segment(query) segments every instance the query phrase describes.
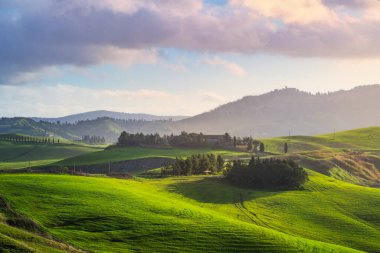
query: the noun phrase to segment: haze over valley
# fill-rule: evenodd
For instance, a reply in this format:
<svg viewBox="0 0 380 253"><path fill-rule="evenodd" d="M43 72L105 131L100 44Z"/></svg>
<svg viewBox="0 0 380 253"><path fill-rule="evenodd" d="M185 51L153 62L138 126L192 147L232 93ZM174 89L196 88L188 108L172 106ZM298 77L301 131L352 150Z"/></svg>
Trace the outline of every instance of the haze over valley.
<svg viewBox="0 0 380 253"><path fill-rule="evenodd" d="M91 135L104 136L108 142L115 142L121 131L136 133L141 132L147 134L178 134L182 131L210 134L224 134L227 130L230 134L238 136L252 136L258 138L294 135L313 135L380 125L380 100L380 85L369 85L356 87L352 90L313 94L293 88L286 88L255 96L247 96L240 99L220 106L214 109L195 116L159 116L144 114L135 114L104 111L96 111L55 118L29 118L33 120L18 118L7 118L0 121L3 133L17 133L16 126L21 126L23 134L44 134L76 140L80 139L85 135Z"/></svg>

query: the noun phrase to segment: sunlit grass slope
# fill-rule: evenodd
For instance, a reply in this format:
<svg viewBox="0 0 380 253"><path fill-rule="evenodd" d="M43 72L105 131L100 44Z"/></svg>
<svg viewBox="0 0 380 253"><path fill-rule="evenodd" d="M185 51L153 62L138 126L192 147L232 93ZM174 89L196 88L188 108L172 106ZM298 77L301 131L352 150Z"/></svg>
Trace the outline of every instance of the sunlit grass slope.
<svg viewBox="0 0 380 253"><path fill-rule="evenodd" d="M248 190L229 186L219 177L186 177L136 181L101 178L51 175L0 175L0 194L19 212L31 218L48 230L51 235L81 248L96 251L123 252L133 251L144 252L340 252L351 252L355 249L372 252L379 252L380 224L380 190L355 186L331 179L311 171L311 180L302 191L277 192Z"/></svg>
<svg viewBox="0 0 380 253"><path fill-rule="evenodd" d="M380 127L371 127L369 128L365 128L322 135L314 136L296 136L273 138L264 139L262 140L266 145L267 151L277 153L282 153L284 142L288 142L290 146L289 152L299 152L329 149L351 149L374 150L380 150Z"/></svg>
<svg viewBox="0 0 380 253"><path fill-rule="evenodd" d="M311 137L309 136L297 136L273 138L261 140L265 143L267 151L277 154L283 154L283 147L285 142L288 143L289 151L287 155L297 160L304 166L332 177L356 184L376 186L380 186L380 127L365 128Z"/></svg>
<svg viewBox="0 0 380 253"><path fill-rule="evenodd" d="M54 253L65 252L82 252L77 250L70 246L30 233L23 230L12 227L7 225L3 223L0 223L0 251L3 252L50 252Z"/></svg>
<svg viewBox="0 0 380 253"><path fill-rule="evenodd" d="M6 141L0 141L0 169L9 169L26 168L30 166L38 166L48 164L70 157L92 152L98 151L100 148L96 148L82 145L68 144L63 143L57 144L39 144L17 143Z"/></svg>
<svg viewBox="0 0 380 253"><path fill-rule="evenodd" d="M333 139L338 142L349 144L359 148L366 149L380 149L380 127L371 127L365 128L341 132L334 134L321 135L320 137L328 140Z"/></svg>
<svg viewBox="0 0 380 253"><path fill-rule="evenodd" d="M304 190L279 192L273 191L261 191L231 187L225 187L224 179L212 178L195 178L191 180L185 179L181 182L172 181L166 185L170 191L187 199L192 203L196 203L201 206L209 208L222 213L227 213L232 217L293 235L326 242L334 243L370 252L380 252L380 246L378 240L380 233L380 189L358 186L336 180L309 170L310 181L306 183ZM158 185L164 182L156 181Z"/></svg>
<svg viewBox="0 0 380 253"><path fill-rule="evenodd" d="M98 152L90 153L70 158L58 163L64 165L71 165L75 163L79 165L90 164L99 164L111 162L117 162L121 161L138 159L156 157L172 158L181 157L185 157L190 156L196 154L209 153L220 154L227 157L239 157L244 156L249 157L249 154L244 152L238 152L221 150L205 149L172 148L157 148L135 147L116 147L114 148L106 149Z"/></svg>

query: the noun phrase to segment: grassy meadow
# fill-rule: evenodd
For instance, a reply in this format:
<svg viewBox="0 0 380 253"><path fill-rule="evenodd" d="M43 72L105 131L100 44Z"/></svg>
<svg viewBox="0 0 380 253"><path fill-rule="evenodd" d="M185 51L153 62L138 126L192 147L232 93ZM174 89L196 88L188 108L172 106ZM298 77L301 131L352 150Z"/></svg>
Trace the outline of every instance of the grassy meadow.
<svg viewBox="0 0 380 253"><path fill-rule="evenodd" d="M6 141L0 141L0 170L9 169L13 169L26 168L36 166L40 166L50 164L70 157L98 151L103 149L97 147L93 147L86 145L80 145L71 143L49 144L41 144L17 143Z"/></svg>
<svg viewBox="0 0 380 253"><path fill-rule="evenodd" d="M136 147L116 147L92 153L85 154L69 158L62 161L57 164L66 165L71 165L75 163L79 165L88 164L99 164L111 162L116 162L146 158L157 157L168 158L185 157L197 154L203 154L210 153L219 154L225 157L230 158L249 157L249 154L246 152L241 152L222 150L215 150L207 148L195 149L197 148L158 148Z"/></svg>
<svg viewBox="0 0 380 253"><path fill-rule="evenodd" d="M380 133L380 128L369 128L312 137L300 136L264 139L267 155L292 158L300 162L307 170L310 179L302 190L284 191L254 190L232 186L221 176L197 176L160 178L142 177L127 180L111 178L104 176L80 176L49 174L0 174L0 247L8 252L78 252L82 251L99 252L380 252L380 189L372 187L380 178L380 142L376 141ZM34 145L22 143L0 142L0 169L14 169L37 165L66 164L91 165L154 157L176 158L201 153L216 153L228 159L249 157L250 153L221 150L204 149L127 147L107 149L72 143ZM9 214L22 217L35 223L44 233L28 230L23 219L10 226ZM289 143L289 153L284 155L282 151L284 141Z"/></svg>
<svg viewBox="0 0 380 253"><path fill-rule="evenodd" d="M378 168L380 167L380 127L371 127L369 128L358 129L330 134L315 136L294 136L264 139L262 140L266 145L266 150L271 153L284 156L283 151L283 146L286 141L289 147L288 157L298 160L303 166L344 181L356 184L380 187L380 172Z"/></svg>
<svg viewBox="0 0 380 253"><path fill-rule="evenodd" d="M187 177L147 180L123 180L107 178L54 175L0 175L0 192L14 209L31 218L48 231L53 237L71 244L77 248L106 252L152 251L159 252L229 252L352 252L358 251L376 252L380 251L378 240L380 236L380 217L377 212L380 202L380 190L352 185L310 171L310 181L302 191L292 191L278 192L249 190L230 186L220 178L212 177Z"/></svg>
<svg viewBox="0 0 380 253"><path fill-rule="evenodd" d="M314 136L295 136L272 138L263 139L262 141L266 144L266 151L277 154L281 154L283 151L283 145L285 141L290 145L289 152L295 153L300 152L305 152L319 150L333 150L337 151L347 149L359 150L376 151L380 151L380 127L368 127L370 128L365 128L346 131L329 134Z"/></svg>

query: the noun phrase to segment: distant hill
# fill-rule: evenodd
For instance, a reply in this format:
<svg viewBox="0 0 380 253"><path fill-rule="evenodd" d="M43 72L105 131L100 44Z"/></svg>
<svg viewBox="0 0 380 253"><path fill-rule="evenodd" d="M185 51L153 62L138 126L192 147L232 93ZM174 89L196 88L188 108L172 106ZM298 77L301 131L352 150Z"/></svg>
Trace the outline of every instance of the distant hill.
<svg viewBox="0 0 380 253"><path fill-rule="evenodd" d="M288 88L277 90L258 96L248 96L236 101L221 106L211 111L173 123L175 129L179 129L191 132L198 132L218 134L228 132L234 135L252 135L255 137L265 137L293 135L312 135L364 127L380 125L380 85L372 85L370 86L362 86L346 91L340 91L324 94L313 94L305 92L292 88Z"/></svg>
<svg viewBox="0 0 380 253"><path fill-rule="evenodd" d="M44 136L46 135L46 131L44 125L44 124L35 121L31 119L15 117L16 118L1 118L0 121L0 134L9 134L7 133L21 134L35 136Z"/></svg>
<svg viewBox="0 0 380 253"><path fill-rule="evenodd" d="M137 113L139 114L131 113L118 112L103 110L98 110L96 111L87 112L76 114L70 115L62 117L52 118L44 118L34 117L31 119L38 121L56 122L58 121L62 123L68 122L69 123L74 123L80 121L89 120L93 120L99 118L108 117L108 118L128 120L128 119L137 120L144 120L148 121L161 120L171 120L175 121L187 118L187 116L159 116L147 114Z"/></svg>
<svg viewBox="0 0 380 253"><path fill-rule="evenodd" d="M0 119L0 133L17 133L31 135L47 134L60 136L69 139L77 139L85 135L94 135L103 136L110 142L115 142L121 131L165 134L177 134L184 130L188 132L201 132L205 134L222 134L228 131L231 135L242 136L247 136L251 135L255 138L295 135L314 135L372 126L380 126L380 85L372 85L370 86L362 86L346 91L340 91L324 94L312 94L292 88L277 90L261 95L245 97L239 100L223 105L211 111L189 118L182 116L156 116L144 114L132 114L103 111L96 111L59 118L49 119L34 118L34 120L23 118L6 118Z"/></svg>
<svg viewBox="0 0 380 253"><path fill-rule="evenodd" d="M85 120L74 123L64 122L66 123L61 123L42 121L37 121L27 118L0 118L0 134L21 134L33 136L53 136L60 137L71 140L79 140L85 135L93 135L105 137L107 142L114 142L123 130L133 133L141 132L146 133L171 133L170 125L174 122L167 120L157 120L153 121L137 120L126 120L103 117L91 120Z"/></svg>

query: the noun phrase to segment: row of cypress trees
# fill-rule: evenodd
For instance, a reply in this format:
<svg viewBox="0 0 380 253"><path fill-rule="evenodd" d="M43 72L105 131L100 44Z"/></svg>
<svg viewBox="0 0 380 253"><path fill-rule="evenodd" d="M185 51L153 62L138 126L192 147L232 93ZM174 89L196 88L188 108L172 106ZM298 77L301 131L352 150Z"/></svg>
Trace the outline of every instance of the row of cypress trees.
<svg viewBox="0 0 380 253"><path fill-rule="evenodd" d="M42 143L49 144L60 143L60 141L58 138L42 137L25 136L9 135L0 135L0 141L6 141L18 143Z"/></svg>

